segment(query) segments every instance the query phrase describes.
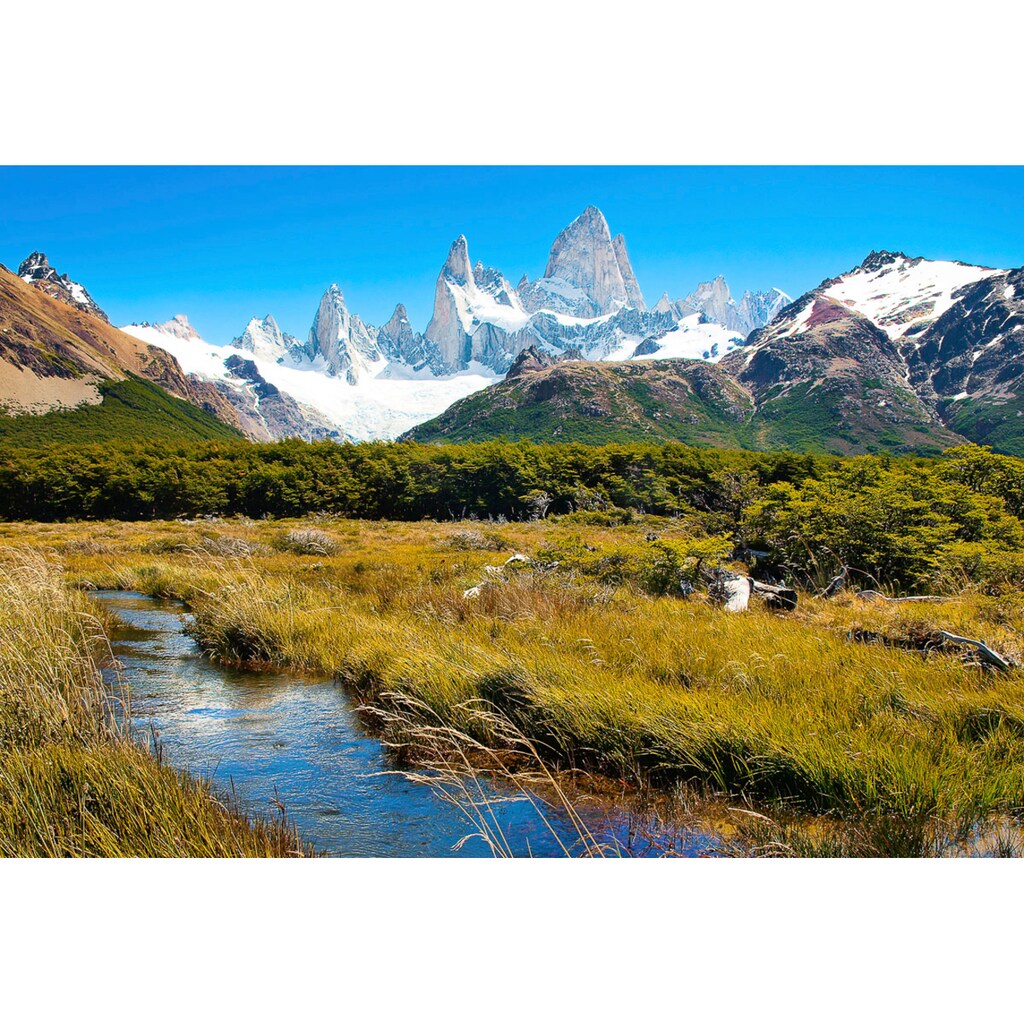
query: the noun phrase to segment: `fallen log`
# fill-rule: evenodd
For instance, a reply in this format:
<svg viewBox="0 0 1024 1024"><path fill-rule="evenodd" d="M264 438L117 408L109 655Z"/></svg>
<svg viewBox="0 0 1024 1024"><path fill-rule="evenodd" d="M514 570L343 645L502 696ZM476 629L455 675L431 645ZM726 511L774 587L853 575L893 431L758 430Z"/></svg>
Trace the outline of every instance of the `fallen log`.
<svg viewBox="0 0 1024 1024"><path fill-rule="evenodd" d="M722 587L725 597L724 606L725 610L733 612L747 610L751 591L751 579L742 576L737 579L723 581Z"/></svg>
<svg viewBox="0 0 1024 1024"><path fill-rule="evenodd" d="M751 579L752 592L763 598L767 607L779 610L791 611L796 609L798 599L796 591L790 588L762 583Z"/></svg>
<svg viewBox="0 0 1024 1024"><path fill-rule="evenodd" d="M746 576L737 575L714 579L708 589L709 596L729 612L743 611L748 608L751 595L755 594L762 599L770 609L793 611L797 605L797 592L790 588L762 583Z"/></svg>
<svg viewBox="0 0 1024 1024"><path fill-rule="evenodd" d="M747 609L751 592L751 582L748 577L738 575L721 573L710 576L708 587L708 596L727 611L734 612L743 611Z"/></svg>

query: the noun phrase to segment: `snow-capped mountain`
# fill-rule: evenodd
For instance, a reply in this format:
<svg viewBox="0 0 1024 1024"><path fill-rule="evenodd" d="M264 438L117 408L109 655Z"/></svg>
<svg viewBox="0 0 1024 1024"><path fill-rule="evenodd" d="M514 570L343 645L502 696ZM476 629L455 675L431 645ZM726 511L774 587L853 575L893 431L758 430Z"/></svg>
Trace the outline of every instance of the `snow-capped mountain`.
<svg viewBox="0 0 1024 1024"><path fill-rule="evenodd" d="M21 328L5 340L20 378L34 372L24 407L34 410L99 397L89 382L57 383L44 349L113 380L126 373L143 377L259 440L289 436L361 440L393 438L502 379L511 367L533 368L555 381L603 381L610 397L646 379L668 389L677 377L699 399L709 383L730 378L748 399L723 384L708 405L718 426L707 435L751 444L834 451L937 450L965 439L1024 455L1024 269L1003 270L882 251L792 301L778 289L745 293L737 303L722 277L701 284L682 300L664 296L647 308L621 236L612 236L602 213L592 206L557 235L542 279L513 286L503 272L471 259L465 236L455 239L437 278L433 314L421 334L400 303L384 326L376 327L349 310L337 284L324 290L304 342L282 331L273 316L254 317L229 345L209 344L181 314L161 325L132 324L122 333L110 327L83 286L56 272L41 253L33 253L9 279L11 304ZM32 296L67 320L68 333L34 320ZM548 422L528 408L547 386L516 391L530 423ZM483 423L489 398L481 394L461 407ZM586 368L595 362L648 364L603 372ZM84 328L96 345L79 352ZM596 409L581 391L581 408ZM694 369L693 360L720 365ZM722 425L736 420L746 433ZM117 371L102 362L112 353ZM663 361L688 360L674 369ZM706 415L694 406L689 417Z"/></svg>
<svg viewBox="0 0 1024 1024"><path fill-rule="evenodd" d="M527 345L519 343L517 335L528 325L530 318L517 292L498 270L478 264L475 269L470 265L467 239L461 235L452 244L436 283L433 313L424 333L435 371L460 372L476 361L502 374L507 370L514 356Z"/></svg>
<svg viewBox="0 0 1024 1024"><path fill-rule="evenodd" d="M231 345L267 359L278 361L290 356L297 357L297 350L302 349L302 342L290 335L282 332L273 316L268 314L265 318L252 317L241 336L232 340Z"/></svg>
<svg viewBox="0 0 1024 1024"><path fill-rule="evenodd" d="M667 294L659 302L659 307L672 309L681 319L688 312L696 311L702 313L707 319L741 335L745 338L754 330L769 323L780 310L791 302L791 298L779 289L774 288L766 292L745 292L737 304L724 278L720 275L710 282L703 282L683 300L669 302Z"/></svg>
<svg viewBox="0 0 1024 1024"><path fill-rule="evenodd" d="M52 297L77 307L109 323L109 319L104 311L97 305L83 285L71 280L67 274L59 275L55 269L51 267L45 254L35 251L20 264L18 271L18 277Z"/></svg>
<svg viewBox="0 0 1024 1024"><path fill-rule="evenodd" d="M753 332L744 346L728 356L722 365L752 392L760 410L775 409L774 417L802 418L824 436L837 433L853 447L871 438L887 437L889 445L919 445L929 438L950 443L961 433L978 440L1024 435L1021 411L1024 406L1024 374L1018 358L1024 349L1024 304L1015 301L1014 273L949 261L933 261L885 251L871 253L859 266L822 284L782 309L769 325Z"/></svg>
<svg viewBox="0 0 1024 1024"><path fill-rule="evenodd" d="M306 359L315 367L332 376L344 376L350 385L354 385L362 378L374 375L381 370L385 361L376 344L376 330L366 326L359 317L349 313L341 289L333 283L322 297L303 350Z"/></svg>
<svg viewBox="0 0 1024 1024"><path fill-rule="evenodd" d="M655 359L681 357L717 361L742 342L747 332L734 327L736 305L726 292L721 306L733 319L727 323L696 307L665 301L649 311L631 265L623 235L613 236L602 212L592 205L557 235L551 247L544 276L532 283L525 274L515 287L501 271L470 259L468 240L461 234L452 244L437 279L432 315L422 334L415 329L401 303L386 324L376 328L348 310L341 288L333 284L323 293L305 343L283 333L272 316L251 319L244 332L227 346L208 345L176 319L157 328L145 327L147 342L168 347L188 370L246 403L262 384L274 387L320 430L325 419L341 435L359 439L395 437L418 422L435 416L453 402L502 378L520 353L531 347L558 356L571 353L585 360ZM245 385L238 382L239 367L248 365Z"/></svg>
<svg viewBox="0 0 1024 1024"><path fill-rule="evenodd" d="M332 286L324 293L306 345L285 344L285 352L260 346L249 349L238 344L215 345L202 338L181 314L165 324L135 324L122 330L173 355L188 376L211 383L237 408L246 433L257 439L297 436L309 439L369 440L390 438L435 415L457 400L499 379L486 370L438 378L427 369L419 373L406 363L389 361L375 345L380 334L348 314L338 286ZM368 354L355 347L367 337L375 338Z"/></svg>
<svg viewBox="0 0 1024 1024"><path fill-rule="evenodd" d="M960 289L1006 271L955 262L908 258L904 253L882 251L870 253L858 268L820 285L822 294L858 311L869 318L894 339L919 334L955 304Z"/></svg>
<svg viewBox="0 0 1024 1024"><path fill-rule="evenodd" d="M474 361L504 375L519 353L532 346L555 355L575 348L588 360L680 357L717 360L741 342L751 328L741 331L734 324L707 314L698 307L663 299L654 309L648 310L631 265L623 236L612 236L602 212L590 206L557 236L552 245L544 277L532 282L524 275L515 288L499 270L470 262L467 240L462 235L454 242L436 283L433 315L425 333L428 359L450 372L461 372ZM743 315L758 323L775 307L765 300L755 312L750 298ZM722 309L735 314L726 286Z"/></svg>
<svg viewBox="0 0 1024 1024"><path fill-rule="evenodd" d="M531 283L524 277L518 288L525 308L533 312L544 310L586 319L613 313L627 306L642 312L647 310L626 251L623 235L612 238L606 219L599 209L591 205L559 234L552 245L544 277Z"/></svg>
<svg viewBox="0 0 1024 1024"><path fill-rule="evenodd" d="M791 297L776 287L766 291L751 292L745 291L736 309L735 329L747 336L755 330L766 325L787 305L792 302ZM726 326L732 326L727 319Z"/></svg>

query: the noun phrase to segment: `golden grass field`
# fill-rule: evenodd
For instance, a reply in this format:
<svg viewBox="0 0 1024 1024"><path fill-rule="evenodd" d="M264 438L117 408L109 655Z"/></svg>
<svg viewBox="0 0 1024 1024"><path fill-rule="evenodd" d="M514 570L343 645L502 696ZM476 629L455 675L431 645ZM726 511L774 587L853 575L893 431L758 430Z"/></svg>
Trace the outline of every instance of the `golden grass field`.
<svg viewBox="0 0 1024 1024"><path fill-rule="evenodd" d="M1024 807L1024 672L985 669L958 649L918 650L937 628L982 640L1018 664L1024 659L1024 594L959 594L939 603L889 604L842 595L830 602L803 594L795 613L775 613L754 602L747 613L727 614L701 596L650 596L629 575L652 530L663 540L684 539L685 525L646 517L629 526L599 527L555 520L503 524L366 522L328 519L267 522L235 521L0 525L7 563L41 558L54 568L47 584L64 615L83 613L88 588L120 588L182 598L195 612L195 637L211 657L329 674L354 687L368 704L387 705L395 693L422 703L433 715L483 743L498 744L483 717L466 712L479 699L541 747L551 764L666 789L685 782L707 796L723 795L765 814L745 827L755 845L795 853L907 855L1019 850L1017 817ZM515 552L531 557L574 547L588 549L595 564L623 567L603 576L521 563L490 575ZM8 666L22 641L10 622L5 625ZM464 591L486 581L478 596L465 598Z"/></svg>

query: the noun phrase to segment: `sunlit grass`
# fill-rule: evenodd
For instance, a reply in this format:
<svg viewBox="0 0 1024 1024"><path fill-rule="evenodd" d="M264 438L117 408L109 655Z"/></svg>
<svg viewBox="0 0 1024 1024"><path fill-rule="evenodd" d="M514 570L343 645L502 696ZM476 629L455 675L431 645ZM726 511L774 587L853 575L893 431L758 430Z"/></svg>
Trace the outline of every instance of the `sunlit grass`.
<svg viewBox="0 0 1024 1024"><path fill-rule="evenodd" d="M301 851L295 836L280 822L248 821L219 802L206 782L186 776L160 764L116 725L96 664L107 646L103 627L84 594L67 588L59 572L34 555L9 551L0 562L0 856L286 856Z"/></svg>
<svg viewBox="0 0 1024 1024"><path fill-rule="evenodd" d="M1018 664L1024 659L1024 595L968 593L937 604L872 604L847 595L828 602L802 594L797 612L784 616L759 607L732 616L696 597L650 596L626 580L616 586L560 568L488 570L516 551L531 555L571 536L593 549L643 545L650 522L611 528L549 522L487 524L320 521L270 524L247 521L0 527L1 532L66 564L68 579L82 587L116 587L181 597L195 610L194 636L212 657L329 674L356 688L366 702L384 707L395 693L478 743L500 746L502 739L484 717L467 712L480 699L541 748L550 763L667 785L685 779L768 810L780 806L840 822L846 831L815 833L800 825L770 826L753 817L744 829L754 844L793 853L934 853L962 845L996 821L1013 822L1024 806L1024 672L994 673L952 650L912 650L916 638L941 629L982 639ZM279 550L288 530L316 531L317 550ZM664 520L658 536L684 535L684 527ZM479 596L466 598L463 591L482 583Z"/></svg>

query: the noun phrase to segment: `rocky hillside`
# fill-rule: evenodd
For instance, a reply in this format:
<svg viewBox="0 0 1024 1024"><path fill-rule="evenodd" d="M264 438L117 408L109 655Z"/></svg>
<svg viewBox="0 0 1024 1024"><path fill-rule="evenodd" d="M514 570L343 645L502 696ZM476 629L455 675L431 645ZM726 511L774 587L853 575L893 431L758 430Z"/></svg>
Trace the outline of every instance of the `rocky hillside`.
<svg viewBox="0 0 1024 1024"><path fill-rule="evenodd" d="M835 451L930 449L966 438L1010 454L1024 454L1024 388L1021 352L1024 341L1024 302L1018 296L1024 284L1024 270L1004 271L950 261L932 261L884 251L871 253L860 265L810 291L780 311L769 325L752 333L745 344L726 356L721 365L752 392L760 418L788 425L786 435L796 448L823 437Z"/></svg>
<svg viewBox="0 0 1024 1024"><path fill-rule="evenodd" d="M748 390L756 403L758 427L753 438L760 448L779 440L795 450L822 448L840 454L880 451L938 450L959 442L909 384L898 345L868 318L830 297L814 296L795 318L782 316L756 336L756 343L736 350L725 357L720 365Z"/></svg>
<svg viewBox="0 0 1024 1024"><path fill-rule="evenodd" d="M61 275L51 267L45 254L35 251L20 264L17 274L20 278L45 294L109 323L108 315L97 305L83 285L71 280L67 274Z"/></svg>
<svg viewBox="0 0 1024 1024"><path fill-rule="evenodd" d="M169 353L140 342L64 296L51 297L47 280L30 283L0 267L0 407L7 419L102 405L112 385L134 381L141 383L129 392L152 395L143 381L202 413L190 428L201 432L205 423L212 436L223 436L222 426L234 437L240 424L233 408L206 382L189 379ZM145 437L148 427L146 417L140 414L137 429ZM163 408L166 404L159 398L149 405Z"/></svg>
<svg viewBox="0 0 1024 1024"><path fill-rule="evenodd" d="M583 361L553 357L533 347L521 353L503 381L457 402L442 415L409 431L403 438L425 442L450 442L504 438L589 443L596 444L636 440L679 440L690 444L729 447L746 447L754 408L750 395L716 365L693 360L663 360L640 362Z"/></svg>

